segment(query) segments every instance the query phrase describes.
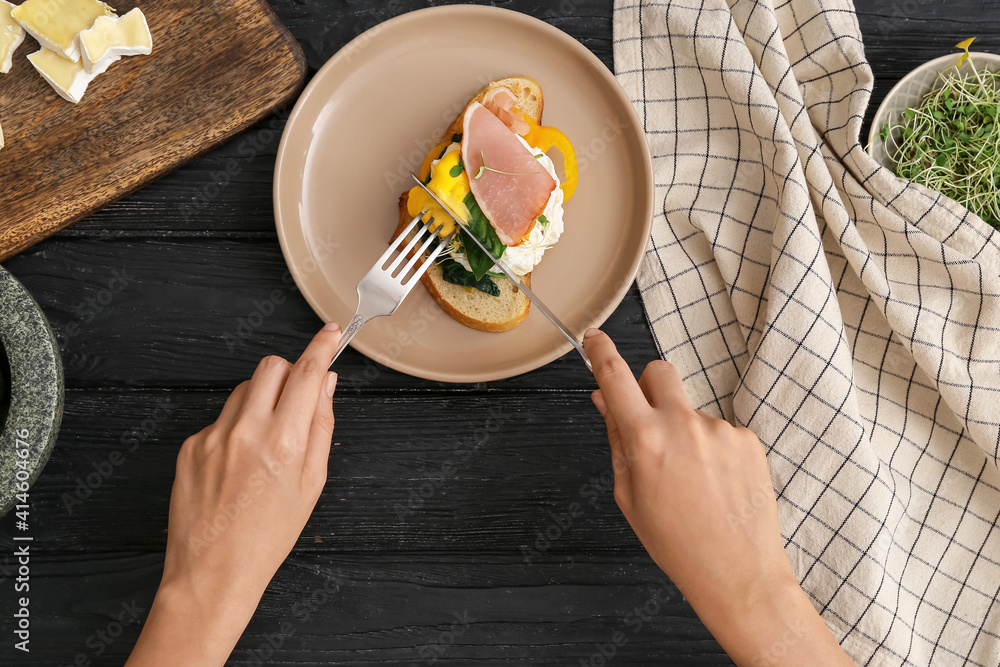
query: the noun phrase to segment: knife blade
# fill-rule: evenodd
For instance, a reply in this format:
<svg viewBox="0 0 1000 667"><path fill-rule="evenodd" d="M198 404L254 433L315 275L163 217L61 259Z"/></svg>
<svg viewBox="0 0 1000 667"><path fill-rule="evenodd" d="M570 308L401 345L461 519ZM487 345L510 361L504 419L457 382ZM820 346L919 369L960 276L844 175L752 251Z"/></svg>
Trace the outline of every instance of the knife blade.
<svg viewBox="0 0 1000 667"><path fill-rule="evenodd" d="M562 322L520 278L501 260L494 258L495 264L505 276L513 282L517 287L529 300L562 334L573 346L581 356L589 369L593 371L591 362L582 344L571 334L569 330ZM411 172L412 179L452 217L462 230L466 232L465 237L471 238L480 249L492 258L492 254L478 238L469 229L467 220L456 212L425 185L419 177Z"/></svg>

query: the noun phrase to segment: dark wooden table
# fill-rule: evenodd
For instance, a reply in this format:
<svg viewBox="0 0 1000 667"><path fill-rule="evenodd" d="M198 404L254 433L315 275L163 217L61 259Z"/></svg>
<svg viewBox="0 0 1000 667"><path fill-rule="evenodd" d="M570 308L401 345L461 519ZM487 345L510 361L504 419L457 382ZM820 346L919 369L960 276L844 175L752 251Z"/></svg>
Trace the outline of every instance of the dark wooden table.
<svg viewBox="0 0 1000 667"><path fill-rule="evenodd" d="M667 578L652 563L613 503L604 426L588 399L594 383L574 354L519 378L487 384L453 386L423 381L374 365L351 349L341 358L335 441L327 488L291 557L279 571L231 660L232 664L387 665L602 665L601 651L615 654L608 664L731 664ZM121 665L133 645L160 576L175 455L184 438L214 419L229 391L269 352L294 358L321 324L302 297L281 280L284 265L274 231L271 191L274 158L286 110L213 152L5 263L39 300L61 341L66 375L66 411L59 443L32 493L35 548L31 578L32 653L13 652L9 519L3 523L4 555L0 563L0 665ZM978 49L1000 52L1000 0L863 0L857 10L876 79L870 114L897 78L968 36L979 35ZM433 3L410 0L271 0L276 12L302 43L312 73L350 39L386 18ZM513 1L490 3L538 16L575 36L611 67L612 0ZM637 370L657 354L634 288L605 327ZM257 308L277 288L288 298L258 320ZM251 317L252 336L240 337Z"/></svg>

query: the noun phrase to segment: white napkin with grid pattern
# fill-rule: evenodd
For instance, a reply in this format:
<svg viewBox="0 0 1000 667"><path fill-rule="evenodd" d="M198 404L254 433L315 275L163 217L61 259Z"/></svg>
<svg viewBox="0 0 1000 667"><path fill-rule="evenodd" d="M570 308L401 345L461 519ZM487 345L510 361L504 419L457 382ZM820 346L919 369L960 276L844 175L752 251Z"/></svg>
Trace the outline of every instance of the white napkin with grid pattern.
<svg viewBox="0 0 1000 667"><path fill-rule="evenodd" d="M859 665L997 665L1000 661L1000 484L1000 249L997 233L969 211L925 188L898 179L868 157L858 139L873 81L850 0L730 0L615 1L614 48L616 74L641 114L653 154L659 209L638 282L660 353L679 367L695 406L752 429L766 446L787 552L803 586L835 635Z"/></svg>

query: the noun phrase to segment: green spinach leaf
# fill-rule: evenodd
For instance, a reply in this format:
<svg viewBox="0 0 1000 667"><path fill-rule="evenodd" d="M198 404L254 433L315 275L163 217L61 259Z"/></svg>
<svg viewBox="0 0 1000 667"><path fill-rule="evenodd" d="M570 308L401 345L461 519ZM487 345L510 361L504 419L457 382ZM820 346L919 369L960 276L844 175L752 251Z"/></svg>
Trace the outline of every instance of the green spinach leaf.
<svg viewBox="0 0 1000 667"><path fill-rule="evenodd" d="M491 276L487 275L478 280L472 272L467 270L459 263L453 259L449 258L441 262L443 273L443 279L447 282L461 286L474 288L489 295L496 297L500 297L500 291L498 287Z"/></svg>
<svg viewBox="0 0 1000 667"><path fill-rule="evenodd" d="M472 270L477 280L481 280L490 270L497 259L502 257L506 249L492 225L482 212L471 192L465 197L464 202L470 213L468 228L486 247L490 251L490 255L484 253L474 240L466 238L467 234L464 228L460 231L463 247Z"/></svg>

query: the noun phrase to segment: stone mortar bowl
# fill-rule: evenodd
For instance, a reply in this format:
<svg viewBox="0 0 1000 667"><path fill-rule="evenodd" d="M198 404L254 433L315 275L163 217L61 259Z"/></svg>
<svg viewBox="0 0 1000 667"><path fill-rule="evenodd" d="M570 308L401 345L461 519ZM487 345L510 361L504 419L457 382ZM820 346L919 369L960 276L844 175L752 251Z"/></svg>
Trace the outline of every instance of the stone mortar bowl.
<svg viewBox="0 0 1000 667"><path fill-rule="evenodd" d="M41 309L24 287L9 273L0 266L0 516L4 515L18 502L17 497L24 483L30 486L37 479L48 459L57 437L62 418L64 385L61 360L54 335Z"/></svg>

